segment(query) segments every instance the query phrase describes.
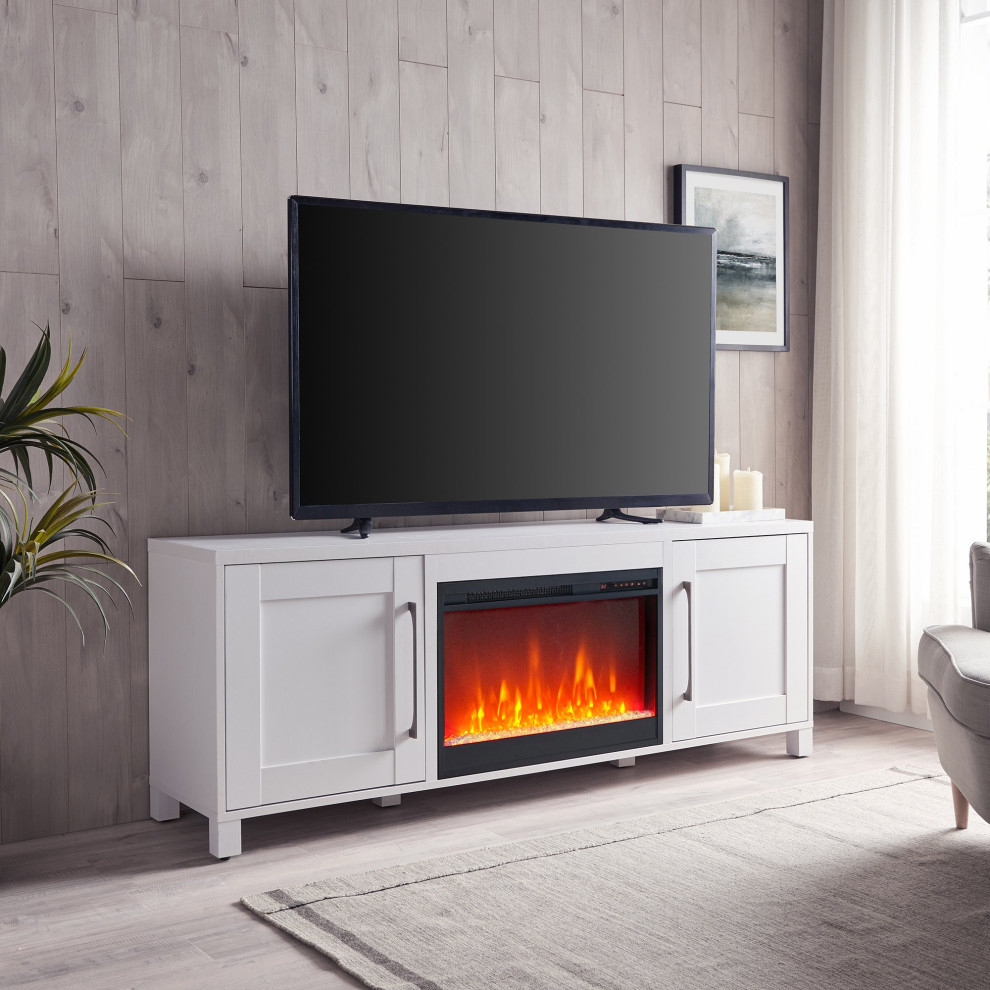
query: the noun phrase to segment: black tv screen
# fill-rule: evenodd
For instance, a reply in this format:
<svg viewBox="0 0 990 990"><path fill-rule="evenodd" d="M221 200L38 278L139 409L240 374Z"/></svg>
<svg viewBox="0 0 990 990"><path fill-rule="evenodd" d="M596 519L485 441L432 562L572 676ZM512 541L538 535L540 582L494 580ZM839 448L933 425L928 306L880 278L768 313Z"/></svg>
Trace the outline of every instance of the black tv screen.
<svg viewBox="0 0 990 990"><path fill-rule="evenodd" d="M712 500L715 243L712 228L499 213L293 196L289 200L291 396L291 512L296 519L696 504Z"/></svg>

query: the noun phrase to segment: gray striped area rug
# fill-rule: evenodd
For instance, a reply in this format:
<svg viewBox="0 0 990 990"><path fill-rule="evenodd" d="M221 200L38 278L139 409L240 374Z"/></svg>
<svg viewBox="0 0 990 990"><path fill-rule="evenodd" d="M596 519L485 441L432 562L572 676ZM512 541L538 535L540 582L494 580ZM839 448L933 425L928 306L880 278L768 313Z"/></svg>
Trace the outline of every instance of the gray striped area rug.
<svg viewBox="0 0 990 990"><path fill-rule="evenodd" d="M467 852L245 897L243 903L267 921L330 957L370 987L392 990L607 990L751 988L763 990L929 990L990 988L990 827L973 814L969 831L954 829L949 780L940 772L895 768L614 824Z"/></svg>

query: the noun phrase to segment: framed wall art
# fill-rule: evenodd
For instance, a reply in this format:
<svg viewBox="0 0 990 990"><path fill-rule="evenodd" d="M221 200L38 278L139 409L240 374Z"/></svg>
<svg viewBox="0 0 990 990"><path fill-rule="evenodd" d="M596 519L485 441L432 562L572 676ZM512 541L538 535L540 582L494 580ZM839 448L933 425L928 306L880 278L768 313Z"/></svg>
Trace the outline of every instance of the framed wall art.
<svg viewBox="0 0 990 990"><path fill-rule="evenodd" d="M675 167L676 218L678 223L714 227L717 231L716 344L721 349L787 351L789 346L788 283L788 177L683 164Z"/></svg>

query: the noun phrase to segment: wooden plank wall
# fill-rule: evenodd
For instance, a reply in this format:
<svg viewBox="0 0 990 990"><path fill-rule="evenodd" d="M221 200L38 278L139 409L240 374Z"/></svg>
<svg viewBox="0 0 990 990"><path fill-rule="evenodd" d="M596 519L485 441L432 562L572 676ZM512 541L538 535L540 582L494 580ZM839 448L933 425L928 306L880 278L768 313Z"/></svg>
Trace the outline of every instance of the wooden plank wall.
<svg viewBox="0 0 990 990"><path fill-rule="evenodd" d="M107 467L117 551L144 577L147 536L293 529L287 510L285 198L290 192L563 214L673 221L671 166L684 162L789 174L791 181L791 351L783 354L718 352L716 441L740 465L764 471L767 498L801 518L810 512L809 410L822 0L149 0L9 1L0 7L0 339L15 367L37 340L32 322L52 324L58 351L90 349L74 398L123 408L130 418L127 438L102 427L93 446ZM145 594L137 588L133 614L117 613L108 643L87 611L86 645L56 604L26 595L0 611L0 842L147 817L147 662Z"/></svg>

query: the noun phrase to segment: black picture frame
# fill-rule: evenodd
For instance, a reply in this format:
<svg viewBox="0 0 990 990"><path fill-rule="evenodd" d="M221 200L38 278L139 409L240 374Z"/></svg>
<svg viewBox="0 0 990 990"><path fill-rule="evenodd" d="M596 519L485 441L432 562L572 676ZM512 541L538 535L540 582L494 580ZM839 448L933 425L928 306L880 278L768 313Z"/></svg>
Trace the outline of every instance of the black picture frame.
<svg viewBox="0 0 990 990"><path fill-rule="evenodd" d="M681 224L712 226L717 229L716 348L730 350L789 351L789 180L787 176L682 164L675 166L675 220Z"/></svg>

